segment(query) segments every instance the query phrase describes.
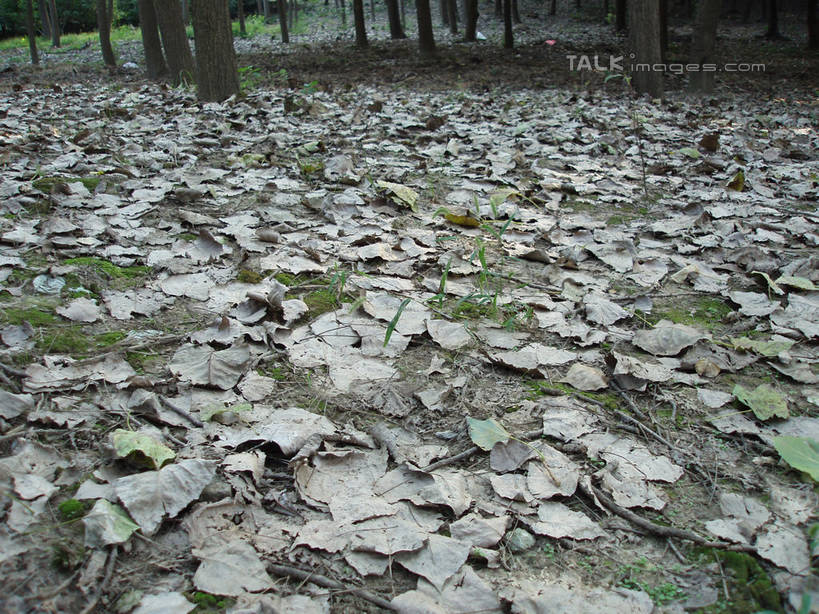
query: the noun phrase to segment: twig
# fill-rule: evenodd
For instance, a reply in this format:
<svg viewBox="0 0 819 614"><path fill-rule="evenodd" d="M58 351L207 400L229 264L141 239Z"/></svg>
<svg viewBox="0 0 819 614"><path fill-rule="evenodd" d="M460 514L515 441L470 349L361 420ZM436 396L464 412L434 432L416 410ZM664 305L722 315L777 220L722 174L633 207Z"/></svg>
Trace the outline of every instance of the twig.
<svg viewBox="0 0 819 614"><path fill-rule="evenodd" d="M460 453L444 459L435 462L421 469L423 472L429 472L458 462L471 456L481 450L477 446L473 446Z"/></svg>
<svg viewBox="0 0 819 614"><path fill-rule="evenodd" d="M389 611L397 611L397 609L391 602L364 589L352 588L339 582L322 575L287 566L269 563L267 566L268 571L276 575L289 577L300 580L310 582L322 587L348 592Z"/></svg>
<svg viewBox="0 0 819 614"><path fill-rule="evenodd" d="M4 370L0 369L0 382L5 384L14 392L19 392L20 388L18 384L10 379L3 371Z"/></svg>
<svg viewBox="0 0 819 614"><path fill-rule="evenodd" d="M199 427L203 427L204 425L202 421L195 417L185 410L181 408L176 407L169 402L160 395L157 395L160 399L164 407L169 410L186 419L196 426Z"/></svg>
<svg viewBox="0 0 819 614"><path fill-rule="evenodd" d="M620 385L613 379L610 382L610 383L617 393L622 397L629 407L634 413L636 415L643 420L647 420L647 417L636 405L628 396Z"/></svg>
<svg viewBox="0 0 819 614"><path fill-rule="evenodd" d="M734 551L751 552L755 554L756 550L753 546L719 541L711 541L697 534L690 531L674 527L656 524L618 505L602 491L591 484L587 485L580 481L579 486L587 496L598 499L602 504L612 512L639 527L655 535L668 538L672 537L689 541L700 545Z"/></svg>
<svg viewBox="0 0 819 614"><path fill-rule="evenodd" d="M683 564L687 564L688 562L684 556L679 550L673 542L670 536L667 540L667 544L677 559Z"/></svg>
<svg viewBox="0 0 819 614"><path fill-rule="evenodd" d="M385 448L396 463L400 465L407 462L407 458L399 449L397 436L390 430L385 422L381 421L370 428L369 433L377 443Z"/></svg>
<svg viewBox="0 0 819 614"><path fill-rule="evenodd" d="M97 588L94 595L89 603L81 612L81 614L89 614L95 610L102 595L112 577L118 553L118 545L113 545L109 553L104 576Z"/></svg>
<svg viewBox="0 0 819 614"><path fill-rule="evenodd" d="M0 370L4 371L7 373L16 377L24 378L26 375L25 371L20 370L12 367L4 363L0 362Z"/></svg>

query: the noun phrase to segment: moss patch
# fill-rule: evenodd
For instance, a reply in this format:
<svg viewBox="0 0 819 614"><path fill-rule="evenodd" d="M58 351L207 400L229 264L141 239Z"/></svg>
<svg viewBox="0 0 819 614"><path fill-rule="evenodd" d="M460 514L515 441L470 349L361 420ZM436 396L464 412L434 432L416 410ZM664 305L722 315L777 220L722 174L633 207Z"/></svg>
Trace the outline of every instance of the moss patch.
<svg viewBox="0 0 819 614"><path fill-rule="evenodd" d="M263 279L262 275L257 272L247 269L241 269L237 276L237 280L242 283L255 284L260 283Z"/></svg>
<svg viewBox="0 0 819 614"><path fill-rule="evenodd" d="M151 271L151 267L143 266L120 267L108 261L99 258L91 257L80 257L66 260L63 264L92 268L112 279L130 279L146 277Z"/></svg>
<svg viewBox="0 0 819 614"><path fill-rule="evenodd" d="M682 306L670 306L666 308L660 308L646 316L646 320L652 325L661 320L666 319L675 323L704 328L711 330L721 327L724 318L734 310L723 300L711 298L700 298L688 307Z"/></svg>
<svg viewBox="0 0 819 614"><path fill-rule="evenodd" d="M699 561L704 564L712 563L717 558L725 572L730 598L728 606L730 612L738 614L748 614L755 613L761 610L769 610L775 612L784 612L781 599L772 582L770 577L757 560L749 554L740 552L719 551L708 548L698 548L694 551ZM705 614L727 611L718 607L719 603L701 610Z"/></svg>
<svg viewBox="0 0 819 614"><path fill-rule="evenodd" d="M88 335L83 331L81 327L71 326L71 327L51 329L43 332L35 342L35 347L39 350L45 353L58 354L82 355L88 352L90 345L90 341Z"/></svg>
<svg viewBox="0 0 819 614"><path fill-rule="evenodd" d="M36 328L46 326L54 325L60 322L60 317L59 319L52 309L41 306L36 307L16 308L10 307L0 310L0 322L13 325L20 325L27 322Z"/></svg>
<svg viewBox="0 0 819 614"><path fill-rule="evenodd" d="M309 308L308 317L313 319L324 313L336 309L339 305L334 292L328 289L319 289L305 295L302 299Z"/></svg>
<svg viewBox="0 0 819 614"><path fill-rule="evenodd" d="M566 395L581 394L586 397L593 399L603 404L606 409L611 410L621 410L618 397L613 393L602 394L577 390L566 384L541 380L532 380L525 383L531 393L526 397L530 400L535 400L540 397L545 396L551 391L558 391Z"/></svg>
<svg viewBox="0 0 819 614"><path fill-rule="evenodd" d="M74 183L81 182L89 191L93 192L98 186L101 180L100 176L78 177L68 177L52 176L50 177L44 177L37 179L32 182L32 186L36 189L46 194L50 194L56 186L62 183Z"/></svg>
<svg viewBox="0 0 819 614"><path fill-rule="evenodd" d="M108 347L115 344L125 338L128 335L122 331L113 331L101 334L96 336L95 343L98 347Z"/></svg>

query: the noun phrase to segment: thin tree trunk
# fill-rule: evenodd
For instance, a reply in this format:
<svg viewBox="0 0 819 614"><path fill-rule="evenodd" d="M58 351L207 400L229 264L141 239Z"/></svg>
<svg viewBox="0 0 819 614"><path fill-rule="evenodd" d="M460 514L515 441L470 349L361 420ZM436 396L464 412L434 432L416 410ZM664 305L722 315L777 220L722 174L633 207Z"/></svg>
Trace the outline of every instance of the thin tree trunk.
<svg viewBox="0 0 819 614"><path fill-rule="evenodd" d="M238 0L237 5L237 16L239 23L239 29L241 35L247 35L245 14L244 7L244 0Z"/></svg>
<svg viewBox="0 0 819 614"><path fill-rule="evenodd" d="M33 65L39 65L39 56L36 41L36 33L34 23L34 13L32 0L27 0L26 7L26 24L31 61Z"/></svg>
<svg viewBox="0 0 819 614"><path fill-rule="evenodd" d="M374 0L370 0L370 4L371 20L374 22L376 18L375 11L375 2Z"/></svg>
<svg viewBox="0 0 819 614"><path fill-rule="evenodd" d="M690 63L698 66L699 70L690 72L689 90L696 93L707 94L713 92L715 72L708 70L703 70L703 64L715 64L716 35L721 6L721 0L699 0L692 38Z"/></svg>
<svg viewBox="0 0 819 614"><path fill-rule="evenodd" d="M163 53L157 25L157 19L152 0L138 0L138 11L146 65L146 73L149 79L156 79L164 75L168 74L168 69Z"/></svg>
<svg viewBox="0 0 819 614"><path fill-rule="evenodd" d="M622 31L626 30L627 24L627 0L615 0L616 14L616 20L615 27L616 31Z"/></svg>
<svg viewBox="0 0 819 614"><path fill-rule="evenodd" d="M46 6L45 0L38 0L38 9L42 27L42 33L44 37L49 38L51 37L50 21L49 10Z"/></svg>
<svg viewBox="0 0 819 614"><path fill-rule="evenodd" d="M154 6L165 55L174 85L178 85L184 81L189 83L193 81L195 73L195 64L188 40L185 26L182 17L182 8L180 2L165 0L153 0Z"/></svg>
<svg viewBox="0 0 819 614"><path fill-rule="evenodd" d="M341 14L342 26L346 28L346 4L347 0L340 0L340 6Z"/></svg>
<svg viewBox="0 0 819 614"><path fill-rule="evenodd" d="M187 26L190 22L190 14L188 0L181 0L182 10L182 17L183 23ZM166 0L169 1L177 1L175 0Z"/></svg>
<svg viewBox="0 0 819 614"><path fill-rule="evenodd" d="M817 0L808 0L807 11L808 49L819 49L819 20L817 8Z"/></svg>
<svg viewBox="0 0 819 614"><path fill-rule="evenodd" d="M404 28L406 23L406 11L405 0L399 0L400 14L400 21L402 28Z"/></svg>
<svg viewBox="0 0 819 614"><path fill-rule="evenodd" d="M366 48L368 45L366 30L363 0L353 0L354 23L355 31L356 46L360 48Z"/></svg>
<svg viewBox="0 0 819 614"><path fill-rule="evenodd" d="M264 1L265 0L256 0L257 8L257 15L263 15L264 11L263 5Z"/></svg>
<svg viewBox="0 0 819 614"><path fill-rule="evenodd" d="M287 5L288 27L289 31L292 31L294 27L297 15L298 7L296 0L291 0L288 2L286 1Z"/></svg>
<svg viewBox="0 0 819 614"><path fill-rule="evenodd" d="M388 16L388 20L390 31L390 37L394 40L407 38L403 30L399 11L398 0L386 0Z"/></svg>
<svg viewBox="0 0 819 614"><path fill-rule="evenodd" d="M660 42L662 58L662 61L665 62L668 49L668 0L659 0L660 22Z"/></svg>
<svg viewBox="0 0 819 614"><path fill-rule="evenodd" d="M465 0L466 14L467 12L465 23L465 40L468 42L476 42L477 24L479 14L478 11L478 0Z"/></svg>
<svg viewBox="0 0 819 614"><path fill-rule="evenodd" d="M513 49L514 47L513 27L511 5L512 0L503 0L504 37L504 49Z"/></svg>
<svg viewBox="0 0 819 614"><path fill-rule="evenodd" d="M441 25L445 26L449 26L449 16L447 6L447 0L439 0L439 10L441 21Z"/></svg>
<svg viewBox="0 0 819 614"><path fill-rule="evenodd" d="M264 22L267 23L270 21L271 15L270 0L263 0L264 14Z"/></svg>
<svg viewBox="0 0 819 614"><path fill-rule="evenodd" d="M778 11L777 0L768 0L768 28L765 37L769 39L780 39L781 35L778 29Z"/></svg>
<svg viewBox="0 0 819 614"><path fill-rule="evenodd" d="M277 0L277 9L281 34L282 43L289 44L290 41L287 18L287 0Z"/></svg>
<svg viewBox="0 0 819 614"><path fill-rule="evenodd" d="M61 47L61 31L58 13L56 4L56 0L49 0L48 5L49 19L51 28L50 28L52 44L52 47L57 48Z"/></svg>
<svg viewBox="0 0 819 614"><path fill-rule="evenodd" d="M454 36L458 34L458 17L457 0L447 0L447 7L448 17L449 21L450 33Z"/></svg>
<svg viewBox="0 0 819 614"><path fill-rule="evenodd" d="M430 0L416 0L416 10L418 26L419 40L419 48L422 55L427 56L431 56L435 54L435 45L430 6Z"/></svg>
<svg viewBox="0 0 819 614"><path fill-rule="evenodd" d="M103 59L106 66L111 67L116 67L116 59L111 45L110 36L110 20L108 16L108 9L106 0L96 0L97 23L99 32L99 37Z"/></svg>
<svg viewBox="0 0 819 614"><path fill-rule="evenodd" d="M553 16L556 15L557 1L558 0L551 0L550 10L549 11L549 15Z"/></svg>
<svg viewBox="0 0 819 614"><path fill-rule="evenodd" d="M518 0L512 0L511 6L513 23L518 24L522 22L519 11L518 6Z"/></svg>
<svg viewBox="0 0 819 614"><path fill-rule="evenodd" d="M494 7L495 17L501 19L502 19L503 15L503 9L502 0L494 0Z"/></svg>
<svg viewBox="0 0 819 614"><path fill-rule="evenodd" d="M635 91L640 94L648 93L652 98L661 98L663 94L663 72L653 69L654 65L662 63L662 56L660 44L660 14L658 0L629 0L629 45L633 58L632 85Z"/></svg>
<svg viewBox="0 0 819 614"><path fill-rule="evenodd" d="M196 67L197 95L200 100L220 102L240 92L237 66L233 43L233 39L228 0L196 0L192 6L192 14L196 55Z"/></svg>

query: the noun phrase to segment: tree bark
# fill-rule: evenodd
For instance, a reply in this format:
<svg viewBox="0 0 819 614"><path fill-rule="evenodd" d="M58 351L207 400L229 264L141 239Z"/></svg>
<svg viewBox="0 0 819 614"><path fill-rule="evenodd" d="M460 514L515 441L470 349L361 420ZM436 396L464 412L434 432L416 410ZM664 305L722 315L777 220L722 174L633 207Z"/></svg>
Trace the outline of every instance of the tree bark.
<svg viewBox="0 0 819 614"><path fill-rule="evenodd" d="M446 0L447 9L450 32L453 36L458 34L457 0Z"/></svg>
<svg viewBox="0 0 819 614"><path fill-rule="evenodd" d="M286 0L277 0L277 9L281 33L282 43L287 44L290 42L287 18L287 9Z"/></svg>
<svg viewBox="0 0 819 614"><path fill-rule="evenodd" d="M107 67L116 67L116 60L110 40L110 21L108 15L108 9L106 0L96 0L97 23L102 54L104 62Z"/></svg>
<svg viewBox="0 0 819 614"><path fill-rule="evenodd" d="M57 48L61 47L61 31L56 3L56 0L49 0L47 9L49 13L50 30L52 43L52 47Z"/></svg>
<svg viewBox="0 0 819 614"><path fill-rule="evenodd" d="M43 37L50 38L51 36L50 21L49 10L46 6L45 0L38 0L38 7L42 28Z"/></svg>
<svg viewBox="0 0 819 614"><path fill-rule="evenodd" d="M496 18L501 19L502 19L503 15L503 9L502 0L494 0L495 16Z"/></svg>
<svg viewBox="0 0 819 614"><path fill-rule="evenodd" d="M36 41L36 33L34 23L34 13L32 0L27 0L26 7L26 24L31 61L33 65L39 65L39 56Z"/></svg>
<svg viewBox="0 0 819 614"><path fill-rule="evenodd" d="M504 37L504 49L514 49L514 44L512 14L511 6L512 0L503 0Z"/></svg>
<svg viewBox="0 0 819 614"><path fill-rule="evenodd" d="M557 1L558 0L551 0L551 3L549 11L549 15L553 16L556 15Z"/></svg>
<svg viewBox="0 0 819 614"><path fill-rule="evenodd" d="M197 92L199 100L220 102L239 92L239 83L236 59L234 49L228 0L196 0L192 6L192 13L195 45L197 54L196 61Z"/></svg>
<svg viewBox="0 0 819 614"><path fill-rule="evenodd" d="M445 26L449 26L449 15L447 7L447 0L439 0L439 12L441 19L441 25Z"/></svg>
<svg viewBox="0 0 819 614"><path fill-rule="evenodd" d="M476 42L477 28L477 23L479 15L478 8L478 0L465 0L466 13L465 26L465 41L470 42Z"/></svg>
<svg viewBox="0 0 819 614"><path fill-rule="evenodd" d="M714 64L716 59L715 54L717 29L721 6L721 0L699 0L695 20L691 49L690 63L698 65L699 70L690 73L689 90L696 93L707 94L713 92L715 72L703 70L703 64Z"/></svg>
<svg viewBox="0 0 819 614"><path fill-rule="evenodd" d="M154 80L168 74L168 69L163 53L157 25L157 19L152 0L138 0L138 10L146 67L146 73L149 79Z"/></svg>
<svg viewBox="0 0 819 614"><path fill-rule="evenodd" d="M632 86L637 93L642 94L648 93L652 98L661 98L663 94L663 71L653 69L655 65L663 63L660 42L660 14L658 0L629 0L629 46L633 55L632 76Z"/></svg>
<svg viewBox="0 0 819 614"><path fill-rule="evenodd" d="M356 46L360 48L366 48L368 45L364 11L363 0L353 0L354 21Z"/></svg>
<svg viewBox="0 0 819 614"><path fill-rule="evenodd" d="M264 22L267 23L269 22L271 17L270 0L263 0L264 14Z"/></svg>
<svg viewBox="0 0 819 614"><path fill-rule="evenodd" d="M154 7L165 55L174 85L184 82L192 82L195 74L195 63L190 48L184 23L182 17L182 8L179 2L171 0L153 0Z"/></svg>
<svg viewBox="0 0 819 614"><path fill-rule="evenodd" d="M407 38L402 28L399 9L398 0L386 0L388 15L388 19L391 39L395 40Z"/></svg>
<svg viewBox="0 0 819 614"><path fill-rule="evenodd" d="M513 23L518 24L522 22L519 12L518 4L518 0L512 0L512 17Z"/></svg>
<svg viewBox="0 0 819 614"><path fill-rule="evenodd" d="M239 28L242 35L247 35L245 14L244 7L244 0L238 0L237 5L237 16L239 23Z"/></svg>
<svg viewBox="0 0 819 614"><path fill-rule="evenodd" d="M187 26L190 22L190 18L189 5L188 0L181 0L182 10L182 17L183 23ZM173 0L167 0L170 1L175 1Z"/></svg>
<svg viewBox="0 0 819 614"><path fill-rule="evenodd" d="M817 6L817 0L808 0L807 11L808 49L819 49L819 20Z"/></svg>
<svg viewBox="0 0 819 614"><path fill-rule="evenodd" d="M430 56L434 55L436 50L433 31L430 4L430 0L416 0L416 12L418 25L419 47L421 54L425 56Z"/></svg>
<svg viewBox="0 0 819 614"><path fill-rule="evenodd" d="M782 38L778 28L778 11L777 0L768 0L768 28L765 37L769 39L778 39Z"/></svg>
<svg viewBox="0 0 819 614"><path fill-rule="evenodd" d="M665 63L668 49L668 0L659 0L660 22L660 41L662 60Z"/></svg>
<svg viewBox="0 0 819 614"><path fill-rule="evenodd" d="M339 0L339 4L341 13L342 26L346 27L346 4L347 0Z"/></svg>
<svg viewBox="0 0 819 614"><path fill-rule="evenodd" d="M622 31L626 30L627 25L627 0L616 0L615 4L616 12L615 27L616 31Z"/></svg>

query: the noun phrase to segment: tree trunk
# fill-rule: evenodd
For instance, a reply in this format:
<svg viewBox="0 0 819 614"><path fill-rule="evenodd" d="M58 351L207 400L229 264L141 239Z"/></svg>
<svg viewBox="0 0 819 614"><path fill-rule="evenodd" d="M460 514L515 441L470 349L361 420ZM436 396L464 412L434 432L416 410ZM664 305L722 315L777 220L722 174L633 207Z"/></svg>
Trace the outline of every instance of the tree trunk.
<svg viewBox="0 0 819 614"><path fill-rule="evenodd" d="M503 0L504 37L504 49L514 49L514 44L513 32L512 13L511 6L512 0Z"/></svg>
<svg viewBox="0 0 819 614"><path fill-rule="evenodd" d="M104 64L108 67L116 67L116 59L111 45L110 36L110 21L108 17L108 9L106 0L96 0L96 6L97 22L99 33L99 37Z"/></svg>
<svg viewBox="0 0 819 614"><path fill-rule="evenodd" d="M399 10L398 0L386 0L388 15L388 19L391 39L395 40L407 38L402 28Z"/></svg>
<svg viewBox="0 0 819 614"><path fill-rule="evenodd" d="M660 14L658 0L629 0L629 46L633 57L632 70L632 86L637 93L642 94L647 93L653 98L661 98L663 94L663 73L659 70L654 70L654 65L661 64L662 60L660 41Z"/></svg>
<svg viewBox="0 0 819 614"><path fill-rule="evenodd" d="M286 0L277 0L277 9L281 34L282 43L287 44L290 42L287 18L288 14Z"/></svg>
<svg viewBox="0 0 819 614"><path fill-rule="evenodd" d="M138 0L138 12L146 65L146 71L148 78L153 80L168 74L168 69L163 53L158 31L157 20L152 0Z"/></svg>
<svg viewBox="0 0 819 614"><path fill-rule="evenodd" d="M354 23L356 46L360 48L366 48L368 45L364 11L363 0L353 0Z"/></svg>
<svg viewBox="0 0 819 614"><path fill-rule="evenodd" d="M264 16L264 22L267 23L270 21L271 15L270 0L263 0Z"/></svg>
<svg viewBox="0 0 819 614"><path fill-rule="evenodd" d="M59 48L61 45L60 36L61 38L61 31L58 12L56 4L56 0L49 0L47 9L49 13L50 30L52 43L52 47Z"/></svg>
<svg viewBox="0 0 819 614"><path fill-rule="evenodd" d="M477 27L477 23L479 15L478 8L478 0L465 0L466 13L465 26L465 41L470 42L476 42Z"/></svg>
<svg viewBox="0 0 819 614"><path fill-rule="evenodd" d="M339 4L341 13L342 26L346 27L346 4L347 0L340 0Z"/></svg>
<svg viewBox="0 0 819 614"><path fill-rule="evenodd" d="M370 0L370 4L371 20L374 22L376 18L375 9L375 2L374 0Z"/></svg>
<svg viewBox="0 0 819 614"><path fill-rule="evenodd" d="M518 0L512 0L512 8L511 6L512 13L512 17L513 23L518 24L522 22L519 12L518 5Z"/></svg>
<svg viewBox="0 0 819 614"><path fill-rule="evenodd" d="M433 31L430 4L430 0L416 0L416 9L419 38L419 48L422 55L427 56L434 55L436 51Z"/></svg>
<svg viewBox="0 0 819 614"><path fill-rule="evenodd" d="M551 0L551 3L549 11L549 15L553 16L556 15L557 1L558 0Z"/></svg>
<svg viewBox="0 0 819 614"><path fill-rule="evenodd" d="M447 0L447 8L450 31L450 33L454 36L458 34L458 20L457 15L458 11L457 6L457 0Z"/></svg>
<svg viewBox="0 0 819 614"><path fill-rule="evenodd" d="M449 26L449 15L447 7L447 0L439 0L439 11L441 19L441 25L445 26Z"/></svg>
<svg viewBox="0 0 819 614"><path fill-rule="evenodd" d="M503 11L502 0L494 0L495 16L496 18L501 19L502 19L503 15Z"/></svg>
<svg viewBox="0 0 819 614"><path fill-rule="evenodd" d="M699 70L690 72L689 90L696 93L707 94L713 92L715 72L710 70L703 70L703 64L715 64L716 35L721 6L721 0L699 0L692 38L690 63L698 65Z"/></svg>
<svg viewBox="0 0 819 614"><path fill-rule="evenodd" d="M195 64L190 48L184 23L182 17L182 8L179 2L168 0L153 0L154 6L165 55L174 85L184 82L190 83L194 80Z"/></svg>
<svg viewBox="0 0 819 614"><path fill-rule="evenodd" d="M237 15L239 23L240 34L247 35L245 14L244 7L244 0L238 0L237 5Z"/></svg>
<svg viewBox="0 0 819 614"><path fill-rule="evenodd" d="M34 23L34 13L32 0L27 0L26 7L26 25L29 44L30 55L32 64L37 65L39 64L39 56L36 41L36 33Z"/></svg>
<svg viewBox="0 0 819 614"><path fill-rule="evenodd" d="M615 27L616 31L622 31L626 30L627 25L627 0L616 0L615 3L616 12Z"/></svg>
<svg viewBox="0 0 819 614"><path fill-rule="evenodd" d="M285 0L287 8L288 23L288 27L289 31L292 31L294 27L297 15L298 7L296 0L290 0L289 4L286 0Z"/></svg>
<svg viewBox="0 0 819 614"><path fill-rule="evenodd" d="M262 15L264 11L263 5L264 1L265 0L256 0L257 8L257 15Z"/></svg>
<svg viewBox="0 0 819 614"><path fill-rule="evenodd" d="M780 39L781 35L778 29L778 13L777 0L768 0L768 28L765 37L769 39Z"/></svg>
<svg viewBox="0 0 819 614"><path fill-rule="evenodd" d="M192 6L192 13L196 54L196 77L198 98L203 101L214 101L219 102L239 92L239 83L236 59L234 49L228 0L196 0Z"/></svg>
<svg viewBox="0 0 819 614"><path fill-rule="evenodd" d="M662 60L665 63L668 49L668 0L659 0L660 22L660 41Z"/></svg>
<svg viewBox="0 0 819 614"><path fill-rule="evenodd" d="M182 17L183 23L187 26L190 22L190 16L189 5L188 0L181 0L182 13ZM176 1L174 0L166 0L169 1Z"/></svg>
<svg viewBox="0 0 819 614"><path fill-rule="evenodd" d="M808 0L807 11L808 49L819 49L819 18L817 15L817 0Z"/></svg>
<svg viewBox="0 0 819 614"><path fill-rule="evenodd" d="M51 37L50 21L49 10L46 6L45 0L38 0L38 7L42 28L42 33L44 37L49 38Z"/></svg>
<svg viewBox="0 0 819 614"><path fill-rule="evenodd" d="M400 21L402 28L405 27L406 21L406 11L405 0L399 0L400 14Z"/></svg>

